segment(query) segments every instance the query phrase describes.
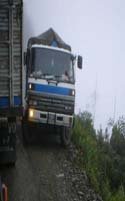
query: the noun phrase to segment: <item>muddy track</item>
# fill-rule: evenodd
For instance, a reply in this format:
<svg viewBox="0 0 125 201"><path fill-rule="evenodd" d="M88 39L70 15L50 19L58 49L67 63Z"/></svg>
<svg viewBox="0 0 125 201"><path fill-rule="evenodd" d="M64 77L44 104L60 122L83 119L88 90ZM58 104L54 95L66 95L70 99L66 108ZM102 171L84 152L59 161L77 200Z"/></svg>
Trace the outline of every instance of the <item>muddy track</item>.
<svg viewBox="0 0 125 201"><path fill-rule="evenodd" d="M0 172L5 182L9 188L9 201L77 201L82 200L84 201L99 200L94 193L89 187L88 182L85 175L72 167L72 163L67 159L67 150L61 147L54 136L45 136L38 142L32 145L28 146L23 146L21 134L21 129L19 128L17 139L17 161L15 167L1 167Z"/></svg>

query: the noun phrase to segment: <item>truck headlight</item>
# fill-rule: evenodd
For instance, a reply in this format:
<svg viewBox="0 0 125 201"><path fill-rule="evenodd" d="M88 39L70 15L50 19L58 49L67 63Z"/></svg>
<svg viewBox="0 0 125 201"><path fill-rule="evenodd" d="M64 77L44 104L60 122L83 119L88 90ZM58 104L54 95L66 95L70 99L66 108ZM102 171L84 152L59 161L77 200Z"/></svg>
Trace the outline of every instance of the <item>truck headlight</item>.
<svg viewBox="0 0 125 201"><path fill-rule="evenodd" d="M34 113L33 109L29 109L29 117L32 118L33 118L34 114Z"/></svg>

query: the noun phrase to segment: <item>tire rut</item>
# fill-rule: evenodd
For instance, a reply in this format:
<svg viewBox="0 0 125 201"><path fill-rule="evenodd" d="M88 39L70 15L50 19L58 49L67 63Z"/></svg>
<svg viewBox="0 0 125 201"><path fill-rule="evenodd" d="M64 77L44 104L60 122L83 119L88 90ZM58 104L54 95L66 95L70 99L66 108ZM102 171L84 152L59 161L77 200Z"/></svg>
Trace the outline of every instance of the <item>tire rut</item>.
<svg viewBox="0 0 125 201"><path fill-rule="evenodd" d="M37 146L33 146L28 148L28 153L30 161L32 164L33 171L35 172L37 179L37 183L39 194L39 200L42 201L62 201L66 200L65 201L69 200L68 196L66 192L66 188L63 170L61 168L60 170L60 165L59 156L63 155L63 150L58 147L57 148L51 147L52 148L46 147Z"/></svg>

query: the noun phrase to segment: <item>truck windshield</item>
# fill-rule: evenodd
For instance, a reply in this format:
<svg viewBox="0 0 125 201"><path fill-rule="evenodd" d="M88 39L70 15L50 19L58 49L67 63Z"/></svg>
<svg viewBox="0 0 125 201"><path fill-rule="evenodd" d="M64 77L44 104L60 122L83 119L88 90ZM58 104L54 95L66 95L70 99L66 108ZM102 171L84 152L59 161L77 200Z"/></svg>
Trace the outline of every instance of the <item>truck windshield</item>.
<svg viewBox="0 0 125 201"><path fill-rule="evenodd" d="M46 79L51 79L64 82L69 82L73 83L74 81L74 76L73 63L72 55L69 53L64 52L56 50L44 48L35 47L31 49L30 69L30 73L29 71L30 77L32 77Z"/></svg>

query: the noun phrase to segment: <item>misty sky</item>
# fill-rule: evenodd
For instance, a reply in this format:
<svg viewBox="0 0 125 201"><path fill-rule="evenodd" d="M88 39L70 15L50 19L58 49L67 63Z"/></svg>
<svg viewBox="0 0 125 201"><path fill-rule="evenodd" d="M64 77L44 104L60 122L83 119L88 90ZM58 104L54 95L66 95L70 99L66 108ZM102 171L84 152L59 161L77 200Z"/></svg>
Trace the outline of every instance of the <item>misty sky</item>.
<svg viewBox="0 0 125 201"><path fill-rule="evenodd" d="M31 36L37 36L51 27L61 36L63 40L71 45L74 53L81 54L84 59L84 63L83 70L77 70L76 81L76 112L87 110L93 114L96 128L100 126L101 123L104 128L110 117L117 119L121 115L125 115L125 68L124 70L125 63L124 59L125 51L125 0L80 0L76 1L70 0L24 0L24 48L26 47L27 39Z"/></svg>

